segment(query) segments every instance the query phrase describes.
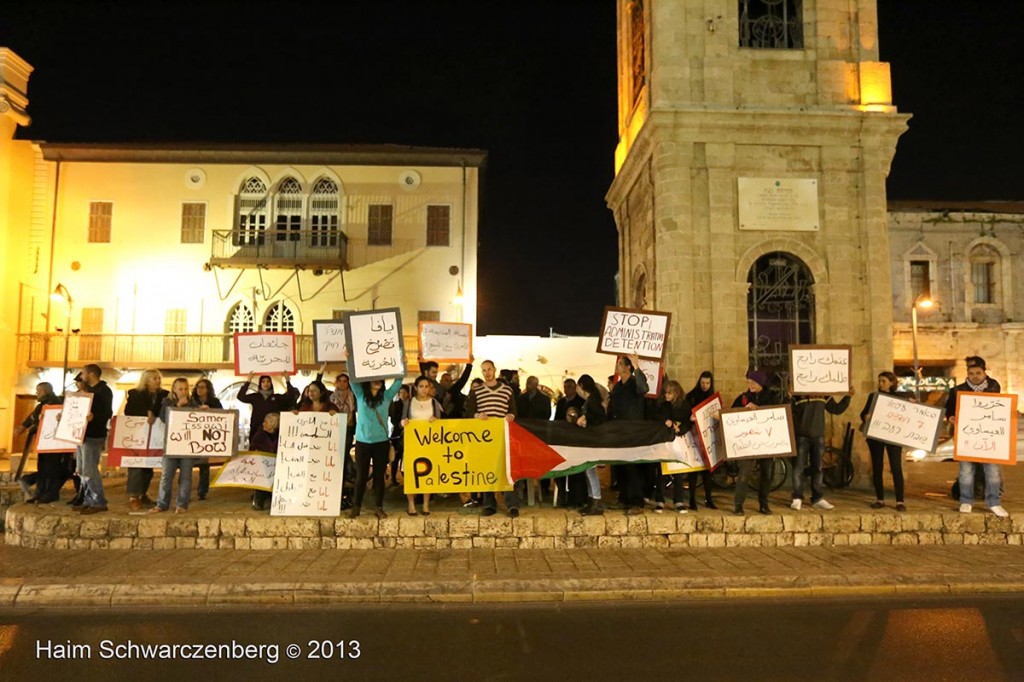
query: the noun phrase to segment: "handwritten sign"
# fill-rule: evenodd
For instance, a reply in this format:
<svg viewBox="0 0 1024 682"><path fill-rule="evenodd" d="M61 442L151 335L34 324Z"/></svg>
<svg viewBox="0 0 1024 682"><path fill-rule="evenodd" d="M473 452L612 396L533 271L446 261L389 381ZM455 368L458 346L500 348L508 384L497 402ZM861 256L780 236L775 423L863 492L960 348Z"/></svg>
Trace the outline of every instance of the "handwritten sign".
<svg viewBox="0 0 1024 682"><path fill-rule="evenodd" d="M419 343L419 357L421 361L452 362L470 362L472 354L472 324L444 322L420 322L418 339Z"/></svg>
<svg viewBox="0 0 1024 682"><path fill-rule="evenodd" d="M400 309L391 308L364 312L348 313L345 320L347 346L349 350L349 373L352 382L363 382L371 380L404 377L406 372L404 347Z"/></svg>
<svg viewBox="0 0 1024 682"><path fill-rule="evenodd" d="M704 460L701 446L694 432L690 431L676 438L672 445L678 461L662 462L661 471L663 475L669 475L704 470L708 468Z"/></svg>
<svg viewBox="0 0 1024 682"><path fill-rule="evenodd" d="M693 419L696 430L697 439L700 444L705 462L709 469L715 469L725 458L725 450L720 446L719 417L722 407L721 394L716 393L692 409Z"/></svg>
<svg viewBox="0 0 1024 682"><path fill-rule="evenodd" d="M642 358L662 360L665 353L665 345L672 313L664 312L606 307L596 352L616 355L635 354Z"/></svg>
<svg viewBox="0 0 1024 682"><path fill-rule="evenodd" d="M69 393L65 396L59 423L54 434L54 439L77 444L81 444L84 440L93 398L92 393Z"/></svg>
<svg viewBox="0 0 1024 682"><path fill-rule="evenodd" d="M749 459L785 456L794 456L797 452L790 405L749 409L739 408L721 411L721 418L723 442L728 460Z"/></svg>
<svg viewBox="0 0 1024 682"><path fill-rule="evenodd" d="M512 489L507 480L505 450L505 420L452 419L431 422L424 420L410 421L404 429L405 463L405 494L503 491Z"/></svg>
<svg viewBox="0 0 1024 682"><path fill-rule="evenodd" d="M56 434L62 409L62 405L47 405L42 408L34 446L34 450L38 453L56 453L75 452L76 447L68 442L56 439Z"/></svg>
<svg viewBox="0 0 1024 682"><path fill-rule="evenodd" d="M276 465L276 457L272 455L253 452L243 452L237 457L231 459L218 469L216 477L211 485L215 487L230 487L254 489L270 492L273 488Z"/></svg>
<svg viewBox="0 0 1024 682"><path fill-rule="evenodd" d="M281 414L271 510L271 516L337 516L340 512L344 460L342 452L348 415L310 412L295 414L285 412Z"/></svg>
<svg viewBox="0 0 1024 682"><path fill-rule="evenodd" d="M922 449L928 452L934 452L941 432L944 415L943 409L910 401L883 393L876 393L872 408L866 423L865 435L869 438L914 449Z"/></svg>
<svg viewBox="0 0 1024 682"><path fill-rule="evenodd" d="M167 457L197 457L232 456L237 453L238 410L171 408L168 412L166 427L167 431L164 451Z"/></svg>
<svg viewBox="0 0 1024 682"><path fill-rule="evenodd" d="M295 333L290 332L262 332L258 333L234 333L234 349L235 371L236 375L246 375L251 373L261 375L293 375L296 370Z"/></svg>
<svg viewBox="0 0 1024 682"><path fill-rule="evenodd" d="M345 326L343 321L333 320L315 320L313 323L315 358L316 363L335 362L345 362L348 358L347 348L345 344Z"/></svg>
<svg viewBox="0 0 1024 682"><path fill-rule="evenodd" d="M647 381L648 391L645 395L650 398L657 398L660 394L661 386L664 376L664 370L661 362L640 358L640 371L644 374Z"/></svg>
<svg viewBox="0 0 1024 682"><path fill-rule="evenodd" d="M849 393L851 388L850 376L851 356L851 345L791 345L790 350L790 364L793 386L792 395Z"/></svg>
<svg viewBox="0 0 1024 682"><path fill-rule="evenodd" d="M150 425L147 417L137 416L118 415L113 417L111 435L108 446L107 466L127 468L161 468L164 443L166 439L165 429L162 420L157 419Z"/></svg>
<svg viewBox="0 0 1024 682"><path fill-rule="evenodd" d="M1001 464L1016 465L1017 427L1017 396L1013 394L995 394L958 391L954 443L954 460Z"/></svg>

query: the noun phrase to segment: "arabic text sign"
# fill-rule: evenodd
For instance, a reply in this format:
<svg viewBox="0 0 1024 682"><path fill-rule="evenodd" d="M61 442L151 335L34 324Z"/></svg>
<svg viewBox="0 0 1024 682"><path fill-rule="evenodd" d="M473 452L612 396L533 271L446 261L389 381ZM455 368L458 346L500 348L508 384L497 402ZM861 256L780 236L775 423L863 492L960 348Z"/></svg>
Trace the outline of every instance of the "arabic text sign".
<svg viewBox="0 0 1024 682"><path fill-rule="evenodd" d="M716 393L697 406L693 407L692 413L698 440L704 454L705 462L711 470L715 468L725 459L724 449L720 446L718 417L722 409L722 403L720 394Z"/></svg>
<svg viewBox="0 0 1024 682"><path fill-rule="evenodd" d="M276 457L272 455L253 452L243 452L237 457L233 458L227 462L219 469L216 477L212 484L213 487L235 487L261 490L269 492L273 489L273 483L275 475Z"/></svg>
<svg viewBox="0 0 1024 682"><path fill-rule="evenodd" d="M505 471L505 421L501 419L454 419L437 421L411 420L404 429L405 493L452 493L498 491L511 490Z"/></svg>
<svg viewBox="0 0 1024 682"><path fill-rule="evenodd" d="M344 414L331 415L327 413L303 412L296 414L286 412L281 414L271 510L271 516L338 516L341 506L344 457L342 452L348 415Z"/></svg>
<svg viewBox="0 0 1024 682"><path fill-rule="evenodd" d="M676 438L672 450L678 454L678 461L662 462L661 471L663 475L685 473L707 469L701 450L701 447L693 431Z"/></svg>
<svg viewBox="0 0 1024 682"><path fill-rule="evenodd" d="M790 349L791 371L793 386L792 395L849 393L851 386L850 373L852 349L850 345L791 345Z"/></svg>
<svg viewBox="0 0 1024 682"><path fill-rule="evenodd" d="M406 370L401 316L399 308L392 308L347 314L345 322L347 346L349 350L349 362L348 366L350 377L353 382L363 382L371 380L404 377Z"/></svg>
<svg viewBox="0 0 1024 682"><path fill-rule="evenodd" d="M345 326L343 321L335 320L313 320L315 359L316 363L335 362L343 362L347 360L347 348L345 344Z"/></svg>
<svg viewBox="0 0 1024 682"><path fill-rule="evenodd" d="M257 374L262 375L293 375L296 370L295 335L291 332L260 332L258 333L234 333L234 344L235 371L237 375Z"/></svg>
<svg viewBox="0 0 1024 682"><path fill-rule="evenodd" d="M954 441L954 460L1004 464L1016 464L1017 426L1017 396L1013 394L994 394L957 391L957 404Z"/></svg>
<svg viewBox="0 0 1024 682"><path fill-rule="evenodd" d="M645 376L648 386L648 391L645 397L656 398L660 395L661 385L664 375L661 363L653 360L641 359L639 369Z"/></svg>
<svg viewBox="0 0 1024 682"><path fill-rule="evenodd" d="M922 449L928 452L934 452L940 435L944 416L944 409L912 402L883 393L876 393L871 412L868 417L865 435L869 438L914 449Z"/></svg>
<svg viewBox="0 0 1024 682"><path fill-rule="evenodd" d="M796 455L796 442L792 422L791 408L789 404L782 406L776 406L748 409L740 408L721 411L722 436L728 460L763 458L768 457L791 456Z"/></svg>
<svg viewBox="0 0 1024 682"><path fill-rule="evenodd" d="M598 344L597 352L618 355L635 354L640 357L658 360L664 359L665 345L672 313L664 312L606 307Z"/></svg>
<svg viewBox="0 0 1024 682"><path fill-rule="evenodd" d="M93 398L92 393L70 393L65 396L59 423L54 434L55 439L72 443L81 444L84 440Z"/></svg>
<svg viewBox="0 0 1024 682"><path fill-rule="evenodd" d="M444 322L419 322L419 357L421 361L452 362L469 362L472 355L472 324Z"/></svg>
<svg viewBox="0 0 1024 682"><path fill-rule="evenodd" d="M237 452L238 412L233 410L173 408L168 411L166 430L165 455L171 457L201 457L232 456Z"/></svg>
<svg viewBox="0 0 1024 682"><path fill-rule="evenodd" d="M127 468L156 468L161 467L165 433L162 420L157 419L150 425L147 417L137 416L117 415L112 418L111 436L108 445L107 466Z"/></svg>
<svg viewBox="0 0 1024 682"><path fill-rule="evenodd" d="M41 411L34 449L38 453L55 453L74 452L77 448L71 443L59 440L55 437L62 409L62 405L45 405Z"/></svg>

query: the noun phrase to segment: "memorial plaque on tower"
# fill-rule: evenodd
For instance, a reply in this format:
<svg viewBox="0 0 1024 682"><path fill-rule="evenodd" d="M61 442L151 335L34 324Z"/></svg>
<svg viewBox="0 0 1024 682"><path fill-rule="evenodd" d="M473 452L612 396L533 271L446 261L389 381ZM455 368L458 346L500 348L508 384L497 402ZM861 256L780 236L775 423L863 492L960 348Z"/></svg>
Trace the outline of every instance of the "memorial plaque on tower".
<svg viewBox="0 0 1024 682"><path fill-rule="evenodd" d="M751 178L739 177L738 182L738 214L740 230L784 231L819 231L818 184L817 179L779 178Z"/></svg>

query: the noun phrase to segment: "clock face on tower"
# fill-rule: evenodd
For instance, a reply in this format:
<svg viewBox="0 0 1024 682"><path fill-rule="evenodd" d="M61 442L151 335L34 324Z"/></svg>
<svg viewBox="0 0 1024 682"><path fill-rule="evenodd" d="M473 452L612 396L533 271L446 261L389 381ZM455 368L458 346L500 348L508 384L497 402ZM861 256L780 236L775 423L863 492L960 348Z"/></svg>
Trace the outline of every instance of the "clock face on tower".
<svg viewBox="0 0 1024 682"><path fill-rule="evenodd" d="M646 28L644 17L644 0L630 0L627 6L629 21L631 82L632 86L632 103L635 105L646 82L646 66L645 43Z"/></svg>

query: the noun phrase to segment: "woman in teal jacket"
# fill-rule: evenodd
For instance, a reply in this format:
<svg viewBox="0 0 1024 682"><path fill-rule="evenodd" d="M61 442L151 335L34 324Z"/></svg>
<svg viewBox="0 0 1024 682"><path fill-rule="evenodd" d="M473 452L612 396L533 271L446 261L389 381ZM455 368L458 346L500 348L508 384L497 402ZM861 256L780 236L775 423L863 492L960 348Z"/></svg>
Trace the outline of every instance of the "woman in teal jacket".
<svg viewBox="0 0 1024 682"><path fill-rule="evenodd" d="M384 382L379 380L360 383L353 392L356 400L359 417L356 426L355 440L356 474L354 507L349 513L350 518L357 518L360 513L371 463L373 467L373 481L376 508L375 513L378 519L386 518L386 514L383 510L383 501L385 489L385 476L390 449L389 435L387 426L389 415L389 407L402 385L401 379L395 379L385 391Z"/></svg>

